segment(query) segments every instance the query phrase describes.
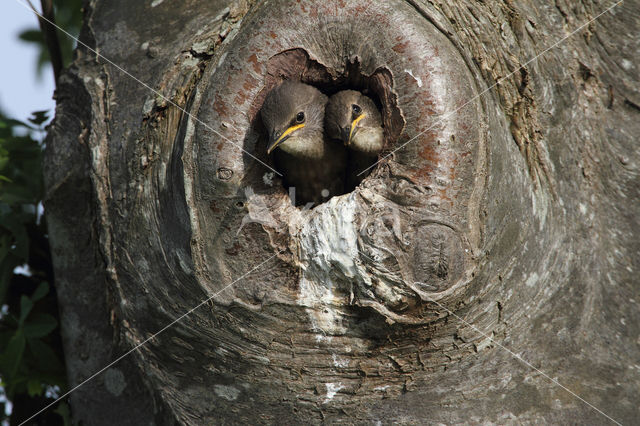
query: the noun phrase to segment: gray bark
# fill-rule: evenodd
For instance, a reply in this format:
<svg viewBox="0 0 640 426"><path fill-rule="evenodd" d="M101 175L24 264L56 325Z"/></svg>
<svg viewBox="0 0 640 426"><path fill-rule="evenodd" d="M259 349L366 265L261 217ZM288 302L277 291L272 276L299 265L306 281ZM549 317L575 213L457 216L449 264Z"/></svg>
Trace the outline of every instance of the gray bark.
<svg viewBox="0 0 640 426"><path fill-rule="evenodd" d="M610 418L630 425L640 414L640 218L640 153L635 139L640 135L639 2L622 3L552 49L545 50L614 4L606 1L387 1L151 2L89 1L81 40L158 92L160 96L81 45L72 68L61 77L57 112L46 150L47 210L70 381L76 384L193 308L199 307L70 396L75 420L87 424L156 424L337 422L354 423L611 423ZM324 90L348 86L369 90L383 105L387 156L356 190L311 209L297 209L267 164L266 139L257 113L267 91L284 78L300 79Z"/></svg>

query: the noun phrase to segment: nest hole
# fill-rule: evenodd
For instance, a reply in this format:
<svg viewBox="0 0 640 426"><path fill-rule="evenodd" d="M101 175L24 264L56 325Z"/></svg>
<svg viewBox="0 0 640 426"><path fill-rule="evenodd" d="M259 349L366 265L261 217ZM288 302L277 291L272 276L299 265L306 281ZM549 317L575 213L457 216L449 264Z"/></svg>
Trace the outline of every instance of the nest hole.
<svg viewBox="0 0 640 426"><path fill-rule="evenodd" d="M284 51L273 56L268 62L264 87L254 101L248 114L260 139L254 144L255 155L268 164L276 166L272 157L266 154L268 139L267 131L260 118L260 109L268 93L286 80L297 81L313 86L329 97L342 90L356 90L371 98L381 114L384 138L383 148L378 157L371 160L369 164L357 164L360 169L368 169L356 179L345 178L343 191L329 195L328 191L322 193L322 201L310 204L308 200L297 196L286 183L286 179L280 179L282 184L280 189L288 195L297 207L313 208L327 201L333 196L339 196L353 191L379 166L378 159L391 152L403 129L406 122L398 105L397 96L393 89L394 84L391 71L382 65L369 75L363 72L359 58L355 56L344 59L340 69L330 68L310 58L304 49L298 48ZM346 167L355 167L352 163Z"/></svg>

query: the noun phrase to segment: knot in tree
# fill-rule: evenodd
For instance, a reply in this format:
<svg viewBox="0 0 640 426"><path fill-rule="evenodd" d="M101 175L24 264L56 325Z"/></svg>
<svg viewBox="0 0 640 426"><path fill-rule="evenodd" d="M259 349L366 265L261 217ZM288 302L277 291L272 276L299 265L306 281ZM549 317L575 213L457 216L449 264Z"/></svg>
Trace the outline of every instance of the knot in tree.
<svg viewBox="0 0 640 426"><path fill-rule="evenodd" d="M614 353L639 354L635 340L614 337L638 331L638 303L615 302L625 293L632 299L638 260L628 232L639 220L609 205L638 209L637 154L628 135L638 130L637 106L640 102L637 72L613 79L616 53L603 53L579 36L562 40L566 47L534 60L549 44L565 35L539 13L548 12L544 5L518 5L501 1L436 4L420 1L249 1L197 3L188 7L158 0L114 17L106 3L93 2L84 28L102 56L81 47L74 66L61 80L60 102L48 149L49 221L56 260L72 383L133 347L135 351L114 368L125 372L119 382L112 377L103 391L95 384L71 395L76 418L91 424L90 414L113 406L141 421L153 417L157 423L361 422L432 422L505 421L632 418L637 408L618 403L612 395L638 395L637 386L612 382ZM558 5L554 17L573 29L607 8L604 2L579 11ZM593 32L607 40L638 20L602 15ZM592 58L583 64L571 50ZM626 101L605 99L626 92ZM89 391L105 395L93 403Z"/></svg>

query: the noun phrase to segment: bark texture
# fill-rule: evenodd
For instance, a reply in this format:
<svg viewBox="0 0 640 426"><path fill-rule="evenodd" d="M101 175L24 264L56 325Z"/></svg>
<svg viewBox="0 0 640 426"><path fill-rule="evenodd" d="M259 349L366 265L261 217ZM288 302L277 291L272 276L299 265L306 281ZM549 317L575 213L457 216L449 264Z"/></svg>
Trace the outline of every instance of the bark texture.
<svg viewBox="0 0 640 426"><path fill-rule="evenodd" d="M467 422L632 423L640 414L640 218L640 151L635 140L640 134L639 3L627 0L554 48L548 49L615 3L603 1L422 1L244 1L135 2L89 1L82 39L112 63L81 47L72 68L61 77L56 118L47 144L47 215L54 258L70 382L77 383L189 311L185 317L71 396L75 422L90 424L166 424L307 422L456 423ZM258 112L267 92L284 79L299 79L329 93L348 87L363 90L379 101L385 126L386 156L357 189L311 209L294 207L266 155L266 136Z"/></svg>

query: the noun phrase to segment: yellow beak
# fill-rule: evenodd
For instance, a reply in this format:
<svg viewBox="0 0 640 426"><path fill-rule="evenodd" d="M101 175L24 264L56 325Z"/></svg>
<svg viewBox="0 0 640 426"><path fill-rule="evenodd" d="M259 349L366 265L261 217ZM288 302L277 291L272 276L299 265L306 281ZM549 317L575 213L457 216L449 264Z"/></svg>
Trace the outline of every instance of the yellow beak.
<svg viewBox="0 0 640 426"><path fill-rule="evenodd" d="M359 121L366 117L366 115L367 114L363 113L353 120L350 127L349 139L348 140L347 145L349 145L351 144L351 140L357 125Z"/></svg>
<svg viewBox="0 0 640 426"><path fill-rule="evenodd" d="M267 154L270 154L276 147L287 139L291 134L293 132L305 126L305 125L306 124L302 123L290 127L281 134L275 141L271 142L267 149Z"/></svg>

